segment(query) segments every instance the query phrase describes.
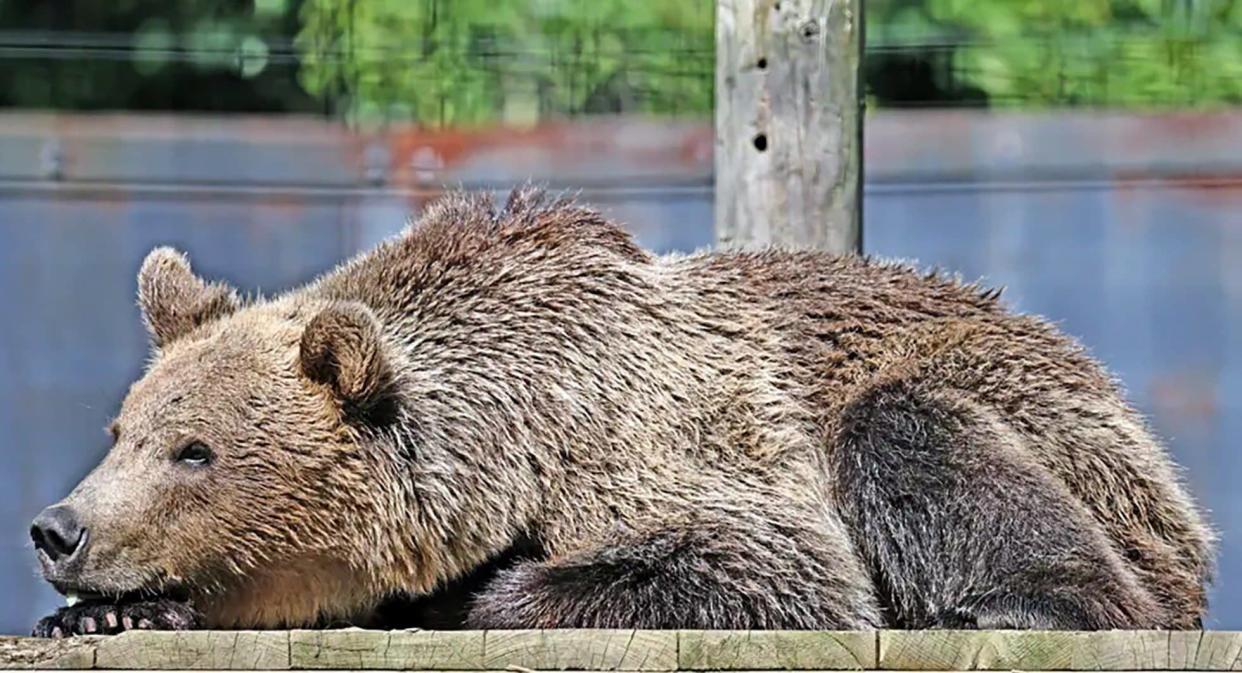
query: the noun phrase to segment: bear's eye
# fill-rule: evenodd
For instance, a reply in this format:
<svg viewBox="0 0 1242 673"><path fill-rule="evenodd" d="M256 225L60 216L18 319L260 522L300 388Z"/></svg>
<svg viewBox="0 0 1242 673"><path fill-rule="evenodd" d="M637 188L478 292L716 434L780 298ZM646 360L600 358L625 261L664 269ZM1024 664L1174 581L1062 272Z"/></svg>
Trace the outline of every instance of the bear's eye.
<svg viewBox="0 0 1242 673"><path fill-rule="evenodd" d="M193 466L203 466L208 464L213 457L212 450L200 441L195 441L187 444L179 450L176 456L176 461Z"/></svg>

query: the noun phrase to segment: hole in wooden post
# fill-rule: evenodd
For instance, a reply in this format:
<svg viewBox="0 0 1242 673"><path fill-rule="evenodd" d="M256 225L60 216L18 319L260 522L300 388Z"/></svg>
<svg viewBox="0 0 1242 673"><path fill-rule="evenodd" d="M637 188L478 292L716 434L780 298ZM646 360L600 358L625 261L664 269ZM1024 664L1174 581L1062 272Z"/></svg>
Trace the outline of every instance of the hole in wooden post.
<svg viewBox="0 0 1242 673"><path fill-rule="evenodd" d="M762 57L757 60L756 66L760 70L765 70L767 66L767 59Z"/></svg>
<svg viewBox="0 0 1242 673"><path fill-rule="evenodd" d="M752 141L755 148L760 152L766 151L768 144L766 134L760 133L755 136Z"/></svg>
<svg viewBox="0 0 1242 673"><path fill-rule="evenodd" d="M812 19L802 24L800 31L804 42L808 42L816 40L818 38L820 31L820 27L818 23Z"/></svg>

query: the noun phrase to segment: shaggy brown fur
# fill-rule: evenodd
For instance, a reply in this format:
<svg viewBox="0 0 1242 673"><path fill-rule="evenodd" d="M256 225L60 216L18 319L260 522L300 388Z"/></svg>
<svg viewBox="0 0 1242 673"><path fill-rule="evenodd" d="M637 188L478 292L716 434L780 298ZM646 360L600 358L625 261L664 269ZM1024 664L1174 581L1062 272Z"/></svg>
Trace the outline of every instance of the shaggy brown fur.
<svg viewBox="0 0 1242 673"><path fill-rule="evenodd" d="M52 615L37 631L78 632L141 609L152 627L279 627L376 620L377 610L470 576L468 627L874 628L879 627L1194 628L1204 611L1211 538L1163 451L1102 370L1074 343L1040 320L1006 313L992 293L894 265L811 252L734 252L655 258L594 212L522 190L499 212L484 197L455 195L440 201L408 232L290 294L245 303L230 289L198 280L178 252L154 250L139 273L140 300L158 352L123 404L109 457L62 503L77 519L46 525L86 532L82 544L40 554L46 578L60 588L112 597ZM190 597L153 619L141 593Z"/></svg>

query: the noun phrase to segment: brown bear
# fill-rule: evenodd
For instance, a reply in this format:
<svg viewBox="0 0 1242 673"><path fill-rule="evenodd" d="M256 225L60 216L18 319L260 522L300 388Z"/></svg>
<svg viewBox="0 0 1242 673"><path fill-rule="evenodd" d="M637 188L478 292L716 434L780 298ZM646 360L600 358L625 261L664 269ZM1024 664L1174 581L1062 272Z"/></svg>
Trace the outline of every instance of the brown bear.
<svg viewBox="0 0 1242 673"><path fill-rule="evenodd" d="M138 273L139 299L156 351L145 375L132 386L111 429L114 447L68 498L38 516L31 530L44 577L75 603L40 622L36 634L109 633L131 628L267 628L410 622L430 613L449 625L477 628L585 627L743 629L1002 628L1197 628L1204 611L1213 540L1164 451L1096 361L1045 321L1008 312L992 291L878 261L806 251L717 252L656 258L591 209L522 189L498 209L484 196L456 194L437 202L409 231L294 291L269 299L242 299L232 288L198 279L183 256L169 249L153 250ZM453 606L419 604L445 590Z"/></svg>

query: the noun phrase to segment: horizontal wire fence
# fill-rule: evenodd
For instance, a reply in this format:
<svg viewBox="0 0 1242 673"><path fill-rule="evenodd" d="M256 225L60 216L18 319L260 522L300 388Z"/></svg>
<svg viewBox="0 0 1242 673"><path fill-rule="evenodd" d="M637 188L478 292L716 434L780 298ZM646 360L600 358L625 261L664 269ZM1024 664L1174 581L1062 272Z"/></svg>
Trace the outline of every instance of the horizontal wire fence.
<svg viewBox="0 0 1242 673"><path fill-rule="evenodd" d="M356 121L412 121L435 126L521 121L599 114L635 113L707 118L714 102L714 37L709 31L639 30L581 31L524 40L509 39L486 26L468 26L451 37L395 43L337 35L319 40L284 36L184 35L152 40L125 33L0 30L0 82L6 83L0 104L11 107L126 109L127 102L116 94L164 71L181 69L199 75L216 72L242 81L264 75L288 84L288 108ZM869 104L874 107L1026 107L1114 105L1163 108L1242 104L1242 33L1222 30L1172 35L1151 29L1079 30L1001 40L963 37L871 37L866 49ZM212 96L225 97L223 91L198 91L202 109L219 109ZM169 107L196 108L183 92ZM227 103L236 111L248 111L245 99ZM134 107L159 108L159 103L145 100Z"/></svg>

